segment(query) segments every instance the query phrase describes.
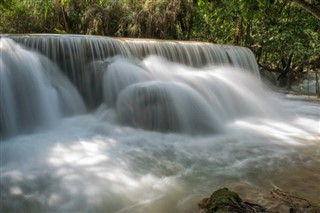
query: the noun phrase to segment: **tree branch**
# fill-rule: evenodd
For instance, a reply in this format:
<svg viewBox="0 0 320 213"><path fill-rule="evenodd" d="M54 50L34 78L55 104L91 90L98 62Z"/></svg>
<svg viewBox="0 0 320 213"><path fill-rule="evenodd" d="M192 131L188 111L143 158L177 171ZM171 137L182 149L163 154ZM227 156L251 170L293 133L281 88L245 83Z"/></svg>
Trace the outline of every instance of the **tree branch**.
<svg viewBox="0 0 320 213"><path fill-rule="evenodd" d="M319 8L315 5L308 2L304 0L292 0L294 3L305 10L310 13L319 20L320 20L320 8Z"/></svg>
<svg viewBox="0 0 320 213"><path fill-rule="evenodd" d="M279 11L279 14L281 14L286 5L288 1L289 0L284 0L284 1Z"/></svg>

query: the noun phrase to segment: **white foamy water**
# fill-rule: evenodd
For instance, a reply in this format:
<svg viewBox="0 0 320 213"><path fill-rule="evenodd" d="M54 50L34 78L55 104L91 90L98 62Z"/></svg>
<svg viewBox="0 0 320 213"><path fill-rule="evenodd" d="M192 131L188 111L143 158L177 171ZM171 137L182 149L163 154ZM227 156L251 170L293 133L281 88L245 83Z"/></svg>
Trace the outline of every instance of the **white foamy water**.
<svg viewBox="0 0 320 213"><path fill-rule="evenodd" d="M95 113L63 119L57 127L40 133L17 136L1 143L1 191L3 212L47 212L191 212L196 209L196 204L202 197L207 196L217 188L243 182L267 190L272 188L273 184L314 198L320 192L317 184L319 180L320 147L319 140L319 105L306 102L293 102L286 100L287 108L293 113L297 111L289 109L292 104L307 107L306 113L300 112L288 120L261 118L240 119L229 123L222 134L198 136L180 134L155 132L121 126L112 122L114 115L113 110L105 110ZM303 176L303 181L297 182L286 176L280 181L276 177L298 169L298 173L294 172L295 177ZM311 174L304 176L310 170ZM314 114L309 112L314 109Z"/></svg>
<svg viewBox="0 0 320 213"><path fill-rule="evenodd" d="M63 97L54 95L54 105L69 106L71 111L77 111L70 117L65 117L62 113L56 116L55 123L48 127L26 133L21 132L6 138L1 138L1 174L1 211L6 212L67 212L97 213L102 212L144 212L148 213L179 212L197 212L197 203L217 189L225 186L236 189L245 197L247 191L238 185L244 185L260 193L269 191L275 186L318 202L320 193L319 183L320 179L320 121L319 102L312 102L273 93L263 86L257 78L242 70L229 67L216 67L194 68L174 63L155 57L149 57L138 63L110 60L96 79L102 102L98 108L86 113L79 113L84 106L75 106L68 102L74 95L72 87L64 89ZM58 82L68 82L55 77L60 72L56 70L46 84L50 91L61 87ZM8 71L4 70L6 75L0 75L2 84L6 80ZM4 92L6 100L11 100L10 92ZM134 76L127 72L132 69L139 76ZM6 101L5 110L10 109L10 103ZM10 119L15 116L5 115ZM10 84L4 84L7 89Z"/></svg>

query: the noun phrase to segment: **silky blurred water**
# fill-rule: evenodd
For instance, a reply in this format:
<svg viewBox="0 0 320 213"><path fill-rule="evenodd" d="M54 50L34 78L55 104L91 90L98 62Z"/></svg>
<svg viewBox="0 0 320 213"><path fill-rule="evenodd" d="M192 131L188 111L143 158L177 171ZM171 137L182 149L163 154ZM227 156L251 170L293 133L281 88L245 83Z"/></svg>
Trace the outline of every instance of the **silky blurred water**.
<svg viewBox="0 0 320 213"><path fill-rule="evenodd" d="M291 115L284 119L252 117L241 118L227 123L223 132L218 134L193 135L172 133L163 133L122 126L116 123L114 110L101 107L95 112L64 119L54 128L28 135L20 135L1 142L1 208L6 212L177 212L192 212L197 210L197 202L218 188L226 186L235 187L240 193L252 188L259 192L269 191L275 186L297 193L317 202L320 190L318 185L320 178L319 109L319 104L282 97L281 101L286 112ZM247 187L236 187L243 184Z"/></svg>

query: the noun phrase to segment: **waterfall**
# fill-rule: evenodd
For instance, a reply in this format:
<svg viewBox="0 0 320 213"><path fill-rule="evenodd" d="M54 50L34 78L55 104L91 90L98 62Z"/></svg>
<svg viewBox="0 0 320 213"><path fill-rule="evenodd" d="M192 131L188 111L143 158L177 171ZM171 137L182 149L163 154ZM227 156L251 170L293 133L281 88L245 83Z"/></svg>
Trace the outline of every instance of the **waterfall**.
<svg viewBox="0 0 320 213"><path fill-rule="evenodd" d="M71 115L85 111L78 90L91 110L102 104L117 111L117 119L120 124L133 126L139 128L169 132L174 131L191 133L200 132L216 133L221 131L224 123L228 121L247 114L266 114L269 98L264 100L259 97L263 94L259 80L259 73L253 54L249 49L242 47L226 46L207 43L193 42L121 39L93 36L63 35L9 35L2 38L2 48L4 52L2 57L3 71L1 75L3 99L1 109L4 118L0 128L8 135L10 131L18 132L25 127L40 126L52 123L56 119L66 115ZM77 91L68 81L64 75L75 84ZM243 101L243 106L235 108L239 101ZM216 66L228 66L221 71ZM34 98L28 97L28 93L33 94ZM12 39L19 44L14 43Z"/></svg>
<svg viewBox="0 0 320 213"><path fill-rule="evenodd" d="M260 81L242 69L231 67L211 66L204 68L195 68L167 61L166 59L156 56L149 56L139 63L140 67L133 63L129 66L130 62L122 63L123 59L116 59L110 66L114 69L108 69L106 73L112 72L116 69L117 76L108 81L103 81L103 85L111 86L105 91L113 91L112 86L119 85L120 88L114 97L117 103L116 107L118 118L121 123L144 129L158 130L166 132L174 131L192 133L216 133L220 131L225 123L244 116L273 116L277 114L274 110L278 104L274 97L268 95L261 85ZM131 76L135 75L135 79Z"/></svg>
<svg viewBox="0 0 320 213"><path fill-rule="evenodd" d="M261 203L268 203L271 189L275 186L316 202L319 195L319 169L319 103L305 98L275 93L267 89L260 80L256 62L252 52L246 48L197 42L121 39L93 36L63 35L2 35L0 39L0 157L0 177L1 211L9 213L91 212L116 212L173 212L177 213L198 212L197 203L218 188L225 187L238 192L247 200L261 198ZM271 203L271 207L283 205Z"/></svg>
<svg viewBox="0 0 320 213"><path fill-rule="evenodd" d="M150 40L134 39L121 38L117 39L109 37L70 35L31 35L9 35L7 36L19 43L24 45L45 55L61 66L63 70L72 69L68 71L71 75L76 75L80 68L88 62L94 60L109 58L116 55L121 55L127 57L134 57L140 60L150 55L158 55L174 62L181 63L192 66L199 67L211 64L221 64L219 65L231 64L249 70L256 75L259 75L258 67L255 61L253 53L247 48L238 46L223 45L201 42L194 42Z"/></svg>
<svg viewBox="0 0 320 213"><path fill-rule="evenodd" d="M84 104L76 89L61 72L58 67L47 58L39 54L25 49L15 43L11 39L1 38L0 43L0 49L1 53L0 66L1 67L0 78L0 135L4 137L16 134L20 132L30 132L36 128L53 125L57 123L58 119L65 115L71 115L85 112L85 108Z"/></svg>
<svg viewBox="0 0 320 213"><path fill-rule="evenodd" d="M89 64L97 65L94 62L105 60L114 56L122 56L126 58L141 60L150 55L157 55L177 63L180 63L195 67L202 67L208 65L232 65L247 70L259 78L259 70L253 54L248 48L227 45L223 45L201 42L191 42L129 39L123 38L117 39L108 37L92 36L70 35L34 35L7 35L17 42L33 50L37 51L51 59L54 63L58 65L69 78L78 88L80 92L84 96L85 100L90 107L96 104L90 101L93 94L86 94L93 89L91 84L89 89L88 85L84 83L86 81L88 73L97 73L97 66L89 66Z"/></svg>

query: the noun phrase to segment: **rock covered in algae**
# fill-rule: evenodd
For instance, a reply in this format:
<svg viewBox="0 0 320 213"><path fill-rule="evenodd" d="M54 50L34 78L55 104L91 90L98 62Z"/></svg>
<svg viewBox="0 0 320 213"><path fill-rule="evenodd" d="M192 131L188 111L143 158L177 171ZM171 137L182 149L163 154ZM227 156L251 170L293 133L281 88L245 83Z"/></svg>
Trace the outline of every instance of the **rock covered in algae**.
<svg viewBox="0 0 320 213"><path fill-rule="evenodd" d="M251 213L256 212L254 213L263 212L267 212L271 213L271 211L269 211L265 208L257 204L249 203L250 202L245 202L240 198L238 194L225 188L223 188L214 192L210 197L211 198L205 198L198 204L202 211L206 213Z"/></svg>
<svg viewBox="0 0 320 213"><path fill-rule="evenodd" d="M223 188L214 192L209 198L205 198L198 204L201 209L201 213L263 213L261 212L270 213L277 213L266 208L257 204L252 203L244 201L240 198L238 194L225 188ZM308 200L284 191L280 189L274 189L270 192L273 198L273 202L276 204L282 204L287 206L287 210L283 211L279 211L279 213L320 213L320 207L316 204Z"/></svg>

